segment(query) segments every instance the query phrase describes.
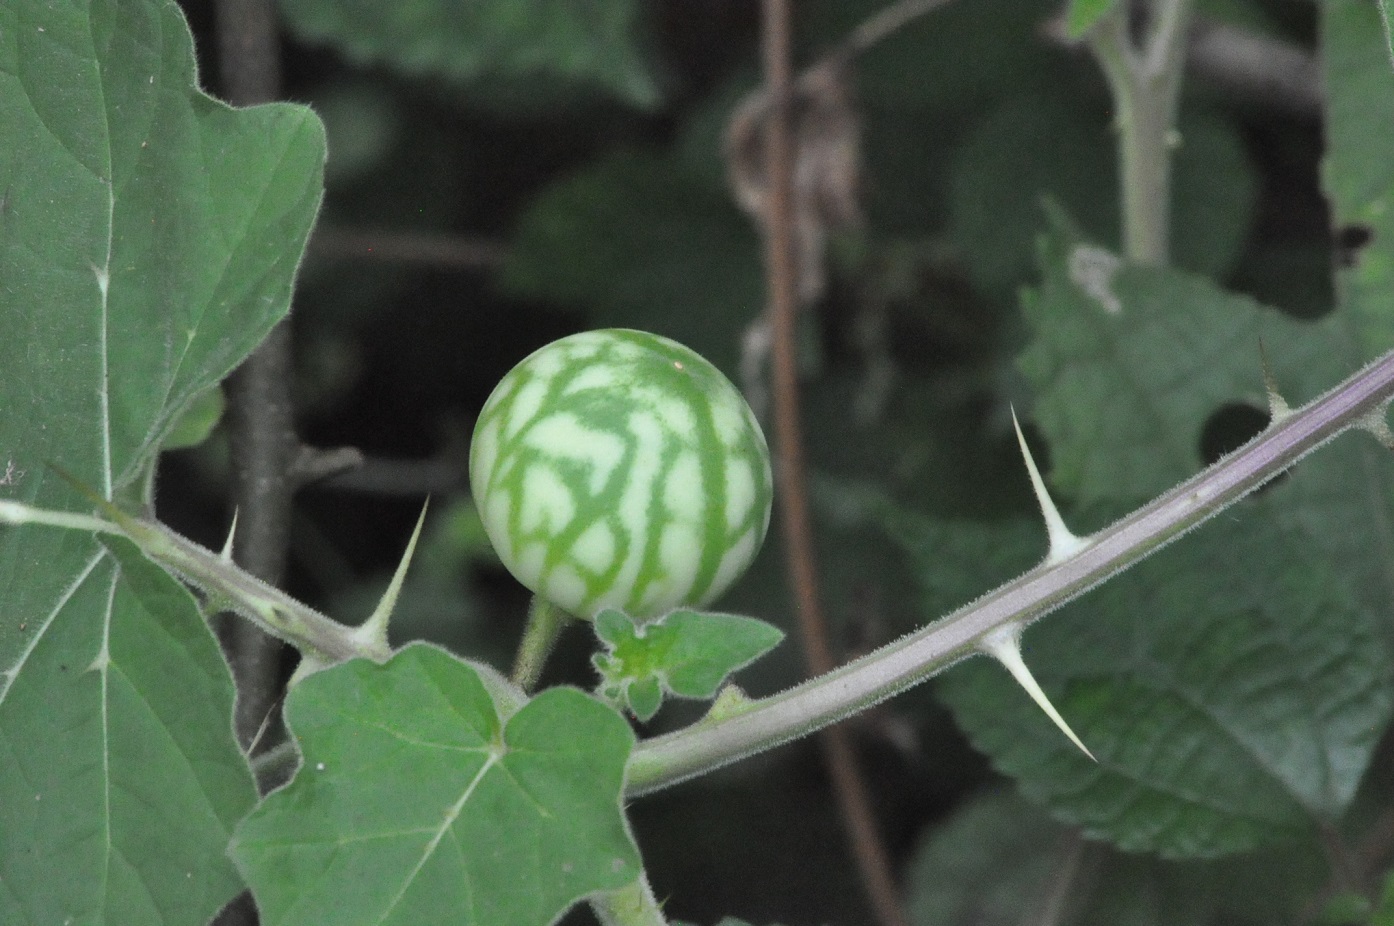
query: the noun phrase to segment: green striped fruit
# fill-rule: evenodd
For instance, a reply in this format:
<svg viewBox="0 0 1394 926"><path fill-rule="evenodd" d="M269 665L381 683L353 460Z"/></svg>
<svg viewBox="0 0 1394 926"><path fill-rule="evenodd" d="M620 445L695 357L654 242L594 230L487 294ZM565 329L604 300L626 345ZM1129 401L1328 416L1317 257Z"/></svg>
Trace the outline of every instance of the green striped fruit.
<svg viewBox="0 0 1394 926"><path fill-rule="evenodd" d="M763 542L770 517L772 482L767 443L749 407L734 386L706 360L675 341L639 331L608 329L565 337L532 353L505 376L484 405L474 432L470 461L471 487L487 533L506 567L528 588L565 611L589 621L602 608L618 608L636 619L653 618L680 606L701 607L725 590L748 566Z"/></svg>

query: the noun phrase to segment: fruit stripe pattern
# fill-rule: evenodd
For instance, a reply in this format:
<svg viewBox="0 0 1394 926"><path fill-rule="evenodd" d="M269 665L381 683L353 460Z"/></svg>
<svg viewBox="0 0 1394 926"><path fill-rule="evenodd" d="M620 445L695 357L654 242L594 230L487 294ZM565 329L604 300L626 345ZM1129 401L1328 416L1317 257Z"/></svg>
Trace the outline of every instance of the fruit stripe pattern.
<svg viewBox="0 0 1394 926"><path fill-rule="evenodd" d="M525 586L578 618L591 619L601 608L614 607L642 620L681 606L698 607L719 595L746 569L763 542L770 516L772 482L767 443L748 405L724 375L693 351L668 339L637 331L610 329L569 336L536 351L505 376L485 405L476 426L471 451L471 486L487 532L505 565Z"/></svg>

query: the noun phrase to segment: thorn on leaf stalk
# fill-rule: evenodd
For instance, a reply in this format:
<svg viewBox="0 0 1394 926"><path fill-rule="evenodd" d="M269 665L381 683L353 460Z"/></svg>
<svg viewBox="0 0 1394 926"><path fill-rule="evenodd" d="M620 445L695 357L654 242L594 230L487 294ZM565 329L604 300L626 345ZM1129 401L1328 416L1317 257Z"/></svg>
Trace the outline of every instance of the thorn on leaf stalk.
<svg viewBox="0 0 1394 926"><path fill-rule="evenodd" d="M388 586L374 611L364 623L350 632L356 641L385 655L390 652L388 640L388 626L423 527L429 501L423 507L402 558Z"/></svg>
<svg viewBox="0 0 1394 926"><path fill-rule="evenodd" d="M1065 524L1047 490L1027 444L1013 407L1012 418L1016 435L1026 464L1033 489L1047 527L1049 546L1046 563L1051 564L1064 560L1090 545L1092 541L1074 535Z"/></svg>
<svg viewBox="0 0 1394 926"><path fill-rule="evenodd" d="M984 652L998 660L1009 673L1069 740L1094 762L1098 761L1069 726L1052 704L1025 664L1021 654L1020 642L1022 627L1017 624L1009 624L986 634L979 646Z"/></svg>

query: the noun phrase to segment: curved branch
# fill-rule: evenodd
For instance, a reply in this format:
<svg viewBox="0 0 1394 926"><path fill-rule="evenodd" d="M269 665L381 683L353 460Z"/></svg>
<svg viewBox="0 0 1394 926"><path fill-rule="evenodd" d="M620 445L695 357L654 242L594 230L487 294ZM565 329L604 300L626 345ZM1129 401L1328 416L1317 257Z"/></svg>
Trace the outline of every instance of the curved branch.
<svg viewBox="0 0 1394 926"><path fill-rule="evenodd" d="M1056 564L1039 566L937 622L827 674L750 705L745 711L721 720L707 721L639 744L630 761L626 793L631 796L654 791L814 731L901 692L978 651L980 639L1002 625L1034 621L1136 563L1228 507L1349 427L1378 427L1371 421L1394 397L1394 352L1390 352L1290 416L1282 418L1239 450L1092 537L1085 548Z"/></svg>

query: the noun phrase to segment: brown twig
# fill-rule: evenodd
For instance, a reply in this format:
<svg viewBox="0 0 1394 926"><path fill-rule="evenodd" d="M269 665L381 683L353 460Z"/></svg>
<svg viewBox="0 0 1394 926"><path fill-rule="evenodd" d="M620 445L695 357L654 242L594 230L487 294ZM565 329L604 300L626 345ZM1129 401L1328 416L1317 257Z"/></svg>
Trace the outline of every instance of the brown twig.
<svg viewBox="0 0 1394 926"><path fill-rule="evenodd" d="M951 0L901 0L882 9L858 25L841 47L841 53L849 57L860 54L891 35L912 21L935 10Z"/></svg>
<svg viewBox="0 0 1394 926"><path fill-rule="evenodd" d="M244 568L274 585L281 577L288 550L291 484L288 473L300 447L292 428L288 384L291 365L289 329L283 321L227 381L227 421L234 466L234 496L239 515L233 555ZM222 92L232 105L247 106L271 101L279 95L281 80L276 19L272 0L218 0L215 7ZM237 686L235 730L244 746L250 745L277 703L282 644L248 621L225 616L219 630ZM253 926L260 920L249 895L244 893L222 911L216 921L221 926Z"/></svg>
<svg viewBox="0 0 1394 926"><path fill-rule="evenodd" d="M488 238L367 228L348 228L330 225L317 228L309 243L310 254L327 258L422 264L449 270L475 270L496 268L507 258L507 250L503 243Z"/></svg>
<svg viewBox="0 0 1394 926"><path fill-rule="evenodd" d="M234 498L239 515L234 543L234 559L251 574L276 585L283 573L289 541L290 502L294 487L290 474L301 448L293 429L289 385L291 367L290 332L283 321L227 381L228 411L227 423L233 459ZM220 0L216 7L223 92L231 104L244 106L267 102L279 94L280 74L274 10L270 0ZM246 621L234 620L224 630L238 687L236 729L243 744L249 744L276 701L282 644Z"/></svg>
<svg viewBox="0 0 1394 926"><path fill-rule="evenodd" d="M289 331L280 325L228 380L228 424L234 462L235 499L239 516L234 548L236 561L253 574L274 584L280 579L288 546L289 498L291 487L286 474L299 448L291 426L286 384L289 365ZM274 11L270 0L221 0L216 6L219 46L219 62L223 93L232 105L245 106L271 101L279 93L280 75ZM238 686L236 728L241 742L249 743L274 703L281 644L245 621L231 621L224 633Z"/></svg>
<svg viewBox="0 0 1394 926"><path fill-rule="evenodd" d="M793 236L791 99L792 95L790 0L763 0L763 53L765 79L774 108L767 139L769 190L766 243L769 300L773 332L774 425L781 514L807 667L816 676L835 668L821 611L803 462L794 331L799 289ZM903 926L907 923L899 902L886 851L878 833L867 792L846 729L834 726L820 734L820 741L852 849L878 921L884 926Z"/></svg>

